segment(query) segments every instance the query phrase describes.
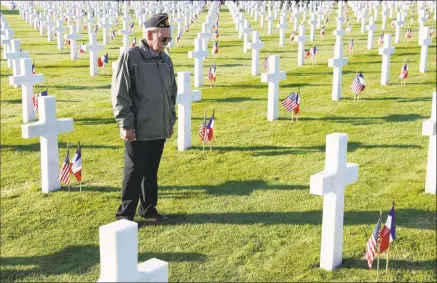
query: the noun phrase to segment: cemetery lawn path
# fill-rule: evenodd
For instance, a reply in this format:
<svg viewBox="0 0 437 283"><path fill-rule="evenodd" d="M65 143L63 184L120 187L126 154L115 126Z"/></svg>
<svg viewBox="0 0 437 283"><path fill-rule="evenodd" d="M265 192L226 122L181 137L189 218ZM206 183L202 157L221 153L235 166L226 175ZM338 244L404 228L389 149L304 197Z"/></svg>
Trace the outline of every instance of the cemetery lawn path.
<svg viewBox="0 0 437 283"><path fill-rule="evenodd" d="M292 29L287 28L286 45L280 49L278 32L267 36L267 22L262 29L245 13L266 44L260 55L260 65L269 54L281 56L281 70L287 71L287 79L280 83L280 100L284 99L293 90L301 90L301 116L296 124L279 104L279 121L267 122L267 84L261 82L260 76L251 77L251 51L245 54L228 9L222 5L220 19L219 52L215 61L211 56L203 62L203 75L207 73L210 63L217 63L217 86L210 88L205 75L201 101L192 104L192 148L184 152L177 151L177 134L166 143L159 173L159 211L171 217L166 225L150 225L139 217L139 263L154 257L169 262L169 280L178 282L243 281L271 282L275 281L368 282L376 280L376 267L370 271L363 257L366 245L382 209L384 224L392 201L396 202L397 237L390 250L390 271L385 275L386 254L381 256L380 281L436 282L436 196L424 194L428 138L421 135L422 122L430 117L432 93L436 86L436 41L430 46L428 73L418 73L420 49L417 43L417 21L411 26L414 32L412 42L407 44L404 39L405 25L391 60L390 85L380 87L381 58L376 47L366 51L367 33L361 34L353 12L349 11L355 42L355 53L343 70L343 100L335 102L331 100L332 69L327 66L328 59L333 57L335 10L331 13L323 42L316 28L317 66L311 66L307 58L304 67L297 67L297 46L287 41ZM1 281L28 282L95 282L100 275L98 227L116 220L114 214L119 204L123 162L123 144L113 117L110 94L111 80L111 62L117 59L122 40L120 35L103 50L109 54L108 71L95 77L89 77L89 54L75 61L70 61L69 46L59 52L54 41L50 42L22 20L16 12L2 11L22 46L35 62L36 73L46 76L36 91L47 89L57 99L57 118L74 118L74 131L59 135L59 158L61 167L68 146L72 157L80 140L82 146L83 170L82 192L74 178L71 193L66 186L56 193L41 194L39 138L22 139L21 89L9 85L8 78L12 73L5 60L1 61ZM348 162L359 164L359 181L345 189L343 265L332 273L319 269L323 197L309 194L309 176L324 170L325 136L335 131L349 134ZM187 71L193 74L193 60L186 57L206 15L205 10L171 52L176 72ZM215 139L211 150L207 147L203 155L198 131L205 111L209 117L215 109ZM361 69L368 85L359 102L354 102L349 87L355 74ZM405 87L400 87L398 77L405 57L409 60L410 76ZM135 23L135 37L141 38L142 30ZM344 36L346 57L349 36ZM380 29L381 18L379 14L376 23ZM389 33L395 33L388 22ZM98 42L103 40L99 29Z"/></svg>

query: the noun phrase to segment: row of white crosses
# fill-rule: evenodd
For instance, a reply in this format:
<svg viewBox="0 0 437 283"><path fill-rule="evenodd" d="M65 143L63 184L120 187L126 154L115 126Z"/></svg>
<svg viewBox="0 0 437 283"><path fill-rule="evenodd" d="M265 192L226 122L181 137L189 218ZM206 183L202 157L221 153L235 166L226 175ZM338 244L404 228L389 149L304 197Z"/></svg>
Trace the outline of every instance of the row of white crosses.
<svg viewBox="0 0 437 283"><path fill-rule="evenodd" d="M342 37L346 34L342 27L343 25L344 18L342 15L342 7L340 1L340 5L338 9L337 25L337 29L333 33L336 37L336 42L334 48L334 58L328 60L328 67L333 67L333 75L332 96L332 100L337 101L341 99L342 93L342 69L344 65L347 65L348 59L343 56L343 46Z"/></svg>
<svg viewBox="0 0 437 283"><path fill-rule="evenodd" d="M21 125L22 133L22 138L27 138L40 137L41 167L41 186L43 194L55 191L60 188L60 182L58 176L59 165L58 144L58 136L60 133L73 131L73 119L56 119L56 99L52 96L45 96L43 97L38 97L39 121L35 123ZM44 75L40 74L33 74L32 67L32 59L28 58L20 58L20 67L21 71L20 75L14 75L9 77L9 84L21 85L22 89L23 123L35 121L35 114L32 102L34 94L34 84L41 83L44 79Z"/></svg>

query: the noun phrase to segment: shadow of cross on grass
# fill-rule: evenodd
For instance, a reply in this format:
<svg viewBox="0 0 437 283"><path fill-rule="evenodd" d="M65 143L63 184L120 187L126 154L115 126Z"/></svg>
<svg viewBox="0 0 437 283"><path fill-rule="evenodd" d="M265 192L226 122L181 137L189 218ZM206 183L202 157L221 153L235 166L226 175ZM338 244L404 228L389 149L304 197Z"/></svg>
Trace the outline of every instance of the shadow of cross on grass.
<svg viewBox="0 0 437 283"><path fill-rule="evenodd" d="M244 181L227 181L221 184L214 186L206 185L184 186L159 186L159 197L170 198L180 198L183 196L190 197L186 192L178 192L188 190L195 191L204 191L208 194L219 196L224 195L232 195L241 196L248 195L252 194L255 190L303 190L305 189L309 191L309 185L269 185L266 181L260 180L246 180ZM169 190L173 190L179 191L177 192L169 192ZM194 198L194 192L193 195Z"/></svg>
<svg viewBox="0 0 437 283"><path fill-rule="evenodd" d="M7 150L12 151L32 151L39 152L40 150L40 143L38 142L36 143L27 144L21 145L9 145L1 144L0 147L1 151ZM81 144L81 148L98 149L107 149L105 148L113 149L117 149L121 148L119 146L103 145L97 145ZM67 143L65 142L58 142L58 148L61 149L66 149L67 147Z"/></svg>
<svg viewBox="0 0 437 283"><path fill-rule="evenodd" d="M405 260L389 259L389 269L396 270L436 270L436 260L415 261ZM368 264L367 266L367 261L360 258L344 258L341 265L340 269L369 269ZM380 261L380 268L385 269L386 263L386 258L383 256L381 256ZM381 276L384 271L381 271Z"/></svg>
<svg viewBox="0 0 437 283"><path fill-rule="evenodd" d="M255 146L214 146L212 150L216 150L220 153L238 151L245 152L243 151L251 152L251 156L271 156L284 155L307 154L325 152L326 145L324 143L323 145L309 146L298 146L300 147L286 146L263 145ZM349 142L347 150L349 152L354 152L359 149L389 148L398 149L422 149L422 146L418 145L410 144L364 144L360 142ZM202 147L197 146L193 146L190 150L197 150L201 151Z"/></svg>
<svg viewBox="0 0 437 283"><path fill-rule="evenodd" d="M27 276L30 279L41 276L42 278L53 275L64 275L68 274L77 275L83 275L89 273L95 266L100 264L100 255L99 246L95 245L80 245L76 246L70 246L52 254L39 256L19 257L1 257L2 268L1 277L2 282L6 282L24 280ZM138 254L138 260L140 263L154 257L167 262L178 262L197 261L201 262L206 260L206 255L198 253L188 253L184 252L166 253L147 252ZM94 281L97 281L99 275L97 275Z"/></svg>
<svg viewBox="0 0 437 283"><path fill-rule="evenodd" d="M426 118L425 116L418 114L411 113L413 114L394 114L386 116L378 117L353 117L341 116L319 117L300 117L298 121L331 121L337 123L349 123L353 125L365 125L376 124L386 122L410 122ZM291 120L291 118L283 118L283 117L278 120Z"/></svg>
<svg viewBox="0 0 437 283"><path fill-rule="evenodd" d="M169 215L170 219L166 225L206 224L213 223L243 225L263 224L268 225L308 225L322 225L322 206L320 210L304 211L276 212L241 212L209 213L177 214ZM420 210L414 209L396 209L396 223L398 227L403 227L422 230L436 230L436 218L435 211ZM359 225L367 225L370 232L374 228L375 220L379 215L380 211L344 211L344 226Z"/></svg>

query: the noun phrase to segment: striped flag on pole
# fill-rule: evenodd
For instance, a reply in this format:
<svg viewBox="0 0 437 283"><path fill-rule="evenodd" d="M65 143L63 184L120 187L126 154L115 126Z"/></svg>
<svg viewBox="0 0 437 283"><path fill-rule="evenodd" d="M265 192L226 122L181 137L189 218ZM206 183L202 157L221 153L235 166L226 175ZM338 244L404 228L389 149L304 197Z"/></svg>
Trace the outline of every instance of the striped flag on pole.
<svg viewBox="0 0 437 283"><path fill-rule="evenodd" d="M67 185L70 185L70 169L69 154L69 150L67 150L67 153L62 167L60 172L59 177L60 182L61 182Z"/></svg>
<svg viewBox="0 0 437 283"><path fill-rule="evenodd" d="M286 109L287 112L291 112L292 111L297 107L298 107L298 97L295 93L294 90L287 98L282 101L281 102L282 106Z"/></svg>
<svg viewBox="0 0 437 283"><path fill-rule="evenodd" d="M359 94L364 90L366 86L362 73L360 73L356 75L350 87L350 88L355 94Z"/></svg>
<svg viewBox="0 0 437 283"><path fill-rule="evenodd" d="M203 143L207 143L208 141L207 129L206 122L206 114L205 112L203 122L200 128L199 135Z"/></svg>
<svg viewBox="0 0 437 283"><path fill-rule="evenodd" d="M372 269L372 267L375 255L377 248L377 240L378 240L381 223L381 214L380 216L377 223L375 228L367 243L366 247L366 251L365 258L367 260L369 268Z"/></svg>

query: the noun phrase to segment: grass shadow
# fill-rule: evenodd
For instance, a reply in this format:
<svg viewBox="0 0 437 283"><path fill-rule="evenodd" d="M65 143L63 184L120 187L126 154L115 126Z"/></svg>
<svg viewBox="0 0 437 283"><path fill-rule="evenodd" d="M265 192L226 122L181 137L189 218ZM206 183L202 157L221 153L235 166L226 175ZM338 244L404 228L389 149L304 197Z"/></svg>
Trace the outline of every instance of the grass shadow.
<svg viewBox="0 0 437 283"><path fill-rule="evenodd" d="M23 152L27 151L32 152L39 152L40 150L40 143L31 143L33 144L17 145L10 145L1 144L0 147L1 151L18 151ZM116 149L120 148L119 146L99 145L93 145L81 144L81 148L100 149ZM67 147L67 143L65 142L59 142L58 144L58 148L61 149L66 149Z"/></svg>
<svg viewBox="0 0 437 283"><path fill-rule="evenodd" d="M2 282L19 281L29 278L33 278L36 276L44 278L49 276L70 274L79 275L83 275L89 273L100 261L100 253L99 246L90 244L84 245L70 246L54 253L40 256L18 257L1 257L2 267ZM206 254L181 252L182 253L159 253L151 251L138 254L139 263L145 261L154 257L169 262L180 262L197 261L201 262L206 260ZM24 266L29 267L25 269L21 268Z"/></svg>
<svg viewBox="0 0 437 283"><path fill-rule="evenodd" d="M116 122L114 118L76 118L75 117L74 122L81 124L90 125L107 124L111 124L116 125Z"/></svg>
<svg viewBox="0 0 437 283"><path fill-rule="evenodd" d="M217 224L248 225L258 224L273 225L322 225L322 205L319 210L290 212L246 212L212 213L176 214L170 215L169 225L204 224L208 224L212 223ZM435 211L420 210L414 209L398 209L396 212L397 222L398 226L415 229L436 231L436 218ZM374 229L374 219L380 215L380 211L344 211L344 226L361 225L368 225L370 229Z"/></svg>
<svg viewBox="0 0 437 283"><path fill-rule="evenodd" d="M388 116L378 117L319 117L321 118L315 117L300 117L298 121L331 121L337 123L349 123L355 125L367 125L380 123L387 122L411 122L427 118L419 114L393 114ZM279 120L291 120L291 118L280 117Z"/></svg>
<svg viewBox="0 0 437 283"><path fill-rule="evenodd" d="M271 185L267 182L263 180L246 180L244 181L227 181L221 184L213 186L209 185L177 186L159 186L159 196L167 197L172 196L180 199L182 195L190 199L190 196L183 192L169 192L170 190L175 191L203 191L210 195L218 196L227 195L243 196L247 196L251 194L257 190L309 190L309 185Z"/></svg>
<svg viewBox="0 0 437 283"><path fill-rule="evenodd" d="M416 261L402 260L390 259L390 269L395 270L399 269L406 270L435 270L436 266L436 261L434 260ZM344 258L340 269L369 269L366 261L362 259L356 258ZM381 266L386 266L386 259L382 257L380 262Z"/></svg>

